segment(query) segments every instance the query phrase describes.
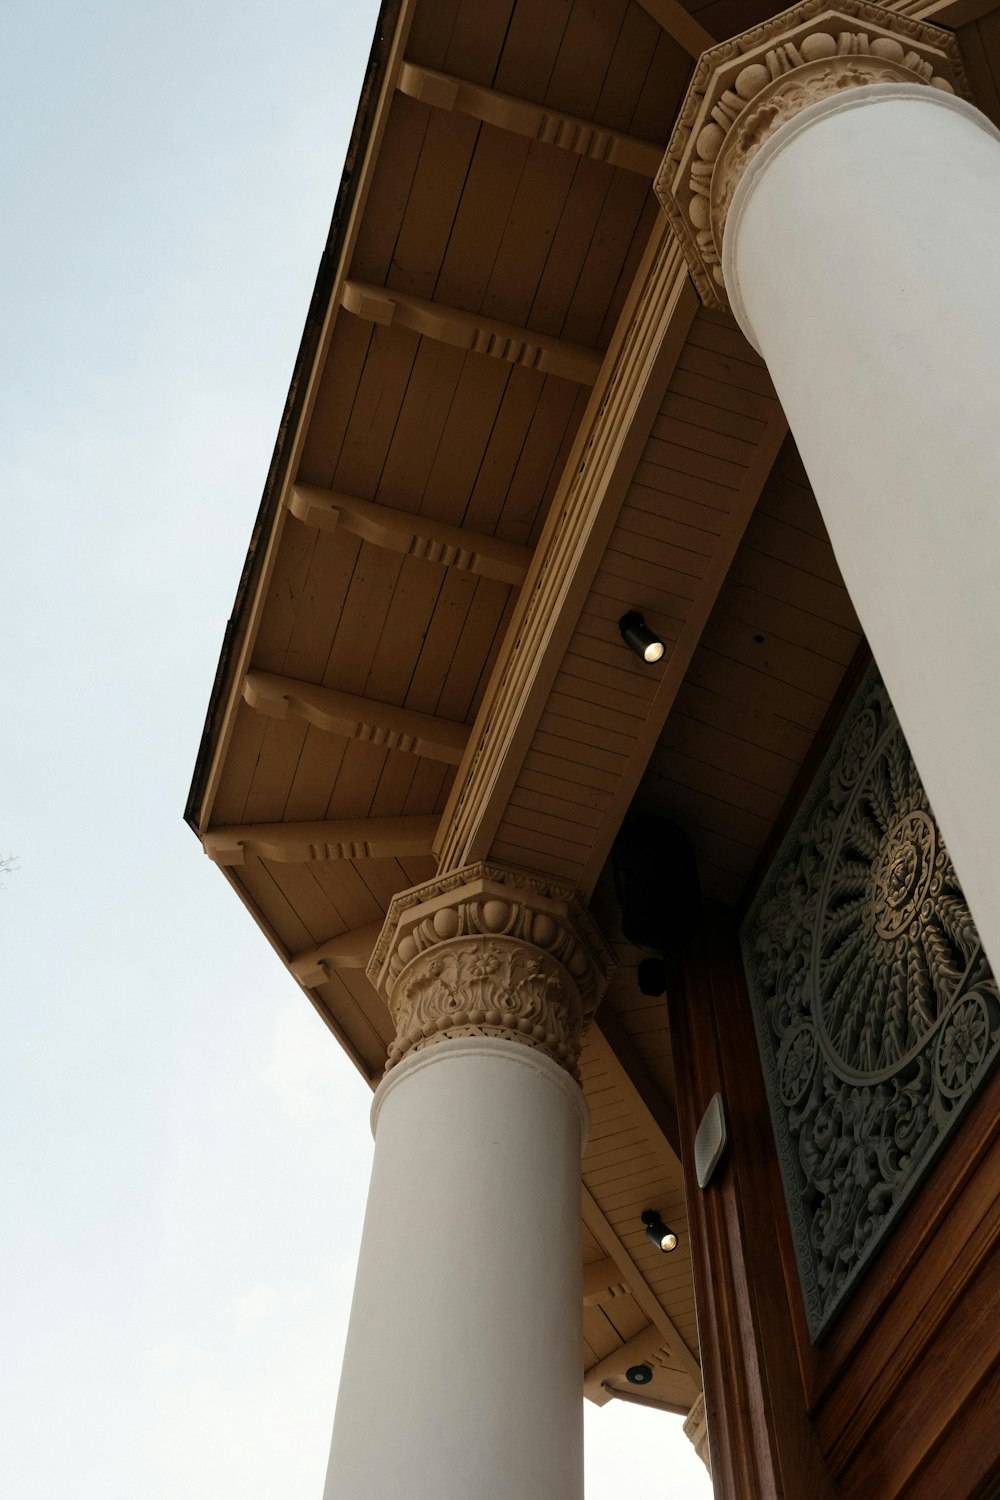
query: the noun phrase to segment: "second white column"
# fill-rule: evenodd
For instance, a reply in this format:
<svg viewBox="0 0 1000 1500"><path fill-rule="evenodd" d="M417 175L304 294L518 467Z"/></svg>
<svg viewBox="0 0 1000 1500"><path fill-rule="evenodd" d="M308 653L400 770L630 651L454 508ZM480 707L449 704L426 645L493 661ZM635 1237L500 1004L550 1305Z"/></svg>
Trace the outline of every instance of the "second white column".
<svg viewBox="0 0 1000 1500"><path fill-rule="evenodd" d="M575 1073L582 1024L599 996L611 958L576 897L499 867L479 867L396 898L369 970L388 1002L398 1028L388 1071L374 1099L375 1157L331 1448L325 1500L583 1500L581 1316L580 1157L586 1140L586 1107Z"/></svg>

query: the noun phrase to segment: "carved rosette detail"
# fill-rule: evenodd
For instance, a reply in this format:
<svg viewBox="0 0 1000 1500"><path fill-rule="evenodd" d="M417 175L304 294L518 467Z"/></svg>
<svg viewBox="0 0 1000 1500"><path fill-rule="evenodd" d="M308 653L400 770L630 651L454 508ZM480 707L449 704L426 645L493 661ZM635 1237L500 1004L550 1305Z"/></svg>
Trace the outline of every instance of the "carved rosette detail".
<svg viewBox="0 0 1000 1500"><path fill-rule="evenodd" d="M838 737L744 924L742 945L809 1321L815 1337L825 1330L1000 1055L1000 995L956 875L884 686L873 671Z"/></svg>
<svg viewBox="0 0 1000 1500"><path fill-rule="evenodd" d="M478 864L396 896L367 970L369 977L386 1000L397 1031L387 1059L387 1071L407 1055L449 1038L496 1036L541 1050L576 1077L582 1035L605 989L615 959L575 891L495 864Z"/></svg>
<svg viewBox="0 0 1000 1500"><path fill-rule="evenodd" d="M726 218L737 187L750 162L780 126L820 99L872 83L915 83L966 96L969 92L956 42L947 32L860 0L839 0L833 7L820 0L806 0L760 26L707 51L700 60L655 182L655 190L687 259L696 286L706 306L728 307L721 263Z"/></svg>

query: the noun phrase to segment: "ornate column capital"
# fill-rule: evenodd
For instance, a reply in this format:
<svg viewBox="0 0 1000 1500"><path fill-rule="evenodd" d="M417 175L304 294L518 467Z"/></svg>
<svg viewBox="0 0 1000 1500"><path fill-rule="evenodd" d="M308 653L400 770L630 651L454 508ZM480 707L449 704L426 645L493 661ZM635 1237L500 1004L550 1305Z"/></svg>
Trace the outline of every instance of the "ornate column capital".
<svg viewBox="0 0 1000 1500"><path fill-rule="evenodd" d="M948 32L860 0L808 0L705 52L698 63L655 182L655 190L688 261L697 290L706 306L728 308L722 268L723 233L734 193L748 165L779 127L819 100L870 84L920 84L968 97L969 91L956 40Z"/></svg>
<svg viewBox="0 0 1000 1500"><path fill-rule="evenodd" d="M582 1033L595 1011L616 961L575 889L493 863L478 863L401 893L393 899L366 973L386 1002L396 1026L396 1037L389 1050L387 1071L410 1053L455 1036L496 1036L540 1049L576 1077Z"/></svg>

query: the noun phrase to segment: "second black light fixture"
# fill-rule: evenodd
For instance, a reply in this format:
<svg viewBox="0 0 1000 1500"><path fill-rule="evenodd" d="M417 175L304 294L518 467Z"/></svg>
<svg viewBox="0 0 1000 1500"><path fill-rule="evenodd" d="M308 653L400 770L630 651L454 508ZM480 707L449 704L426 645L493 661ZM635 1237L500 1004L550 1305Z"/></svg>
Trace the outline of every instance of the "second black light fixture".
<svg viewBox="0 0 1000 1500"><path fill-rule="evenodd" d="M678 1243L678 1236L664 1222L658 1210L652 1209L642 1211L641 1218L645 1228L646 1235L657 1248L665 1253L675 1250Z"/></svg>
<svg viewBox="0 0 1000 1500"><path fill-rule="evenodd" d="M632 610L623 615L619 621L619 628L622 638L639 657L647 663L652 664L658 661L664 656L665 644L646 623L642 615L638 611Z"/></svg>

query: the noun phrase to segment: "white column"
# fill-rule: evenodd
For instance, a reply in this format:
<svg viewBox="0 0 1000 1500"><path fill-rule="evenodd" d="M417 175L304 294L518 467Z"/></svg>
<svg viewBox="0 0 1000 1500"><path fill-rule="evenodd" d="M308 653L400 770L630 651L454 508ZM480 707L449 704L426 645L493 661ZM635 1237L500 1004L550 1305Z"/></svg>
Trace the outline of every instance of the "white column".
<svg viewBox="0 0 1000 1500"><path fill-rule="evenodd" d="M405 1058L380 1086L373 1108L376 1149L325 1495L327 1500L572 1500L582 1500L582 1313L579 1182L585 1111L581 1090L562 1068L542 1053L510 1040L451 1039Z"/></svg>
<svg viewBox="0 0 1000 1500"><path fill-rule="evenodd" d="M972 105L922 83L885 82L854 88L811 104L773 133L743 173L726 220L723 259L726 290L743 329L766 360L822 512L845 582L880 666L994 966L1000 968L1000 135Z"/></svg>
<svg viewBox="0 0 1000 1500"><path fill-rule="evenodd" d="M478 865L396 896L367 970L395 1020L396 1036L373 1106L375 1157L335 1421L325 1500L583 1500L580 1158L586 1137L586 1107L575 1075L582 1029L603 991L613 959L575 892L498 866Z"/></svg>

